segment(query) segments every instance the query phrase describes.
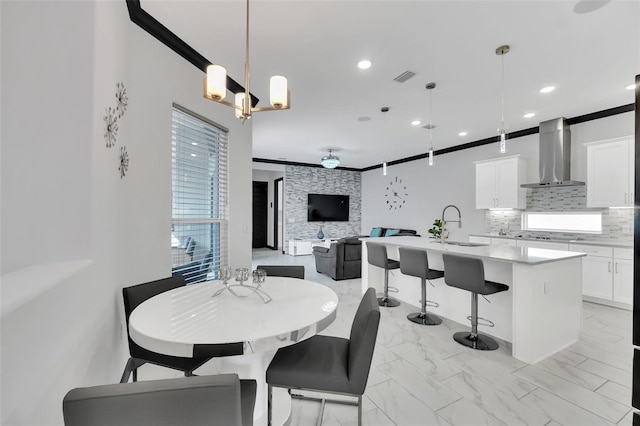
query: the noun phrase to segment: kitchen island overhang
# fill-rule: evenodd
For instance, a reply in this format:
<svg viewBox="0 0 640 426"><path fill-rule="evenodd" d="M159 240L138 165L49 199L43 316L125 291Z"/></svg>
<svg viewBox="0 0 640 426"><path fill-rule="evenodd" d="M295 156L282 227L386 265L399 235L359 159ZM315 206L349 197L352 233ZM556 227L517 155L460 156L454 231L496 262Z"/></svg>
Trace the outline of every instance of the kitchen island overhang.
<svg viewBox="0 0 640 426"><path fill-rule="evenodd" d="M389 259L399 260L398 247L418 248L427 250L430 268L443 270L442 253L450 253L483 259L486 280L508 284L510 290L489 296L490 303L480 297L478 310L479 316L487 318L496 324L491 328L480 326L481 332L511 343L512 356L532 365L577 342L582 325L582 259L585 253L531 248L489 245L483 246L465 246L441 243L432 239L419 237L383 237L379 238L362 238L362 292L371 286L381 293L384 280L384 270L368 264L366 241L386 244ZM460 323L462 331L470 326L467 318L470 314L471 298L469 292L447 286L443 279L433 280L427 291L428 299L439 303L437 307L428 306L428 311ZM397 288L398 292L393 296L417 308L421 297L420 280L395 270L389 274L389 286Z"/></svg>

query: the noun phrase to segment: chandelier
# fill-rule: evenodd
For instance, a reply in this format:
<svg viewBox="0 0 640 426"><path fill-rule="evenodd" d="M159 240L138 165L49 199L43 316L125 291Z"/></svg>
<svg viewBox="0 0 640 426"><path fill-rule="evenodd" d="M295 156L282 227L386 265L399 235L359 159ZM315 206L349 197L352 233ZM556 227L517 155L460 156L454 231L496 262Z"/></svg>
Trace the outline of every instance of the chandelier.
<svg viewBox="0 0 640 426"><path fill-rule="evenodd" d="M338 156L332 155L332 151L333 150L329 149L329 155L325 156L322 157L321 161L321 165L326 168L332 169L337 167L340 163L340 160Z"/></svg>
<svg viewBox="0 0 640 426"><path fill-rule="evenodd" d="M244 120L251 118L253 112L290 109L290 95L285 77L277 75L270 78L270 101L271 107L253 107L251 100L249 74L249 0L246 0L246 28L244 90L246 91L236 93L234 102L230 102L225 100L227 89L227 76L226 69L220 65L214 64L207 66L206 75L204 82L204 97L210 100L235 108L235 114L237 118Z"/></svg>

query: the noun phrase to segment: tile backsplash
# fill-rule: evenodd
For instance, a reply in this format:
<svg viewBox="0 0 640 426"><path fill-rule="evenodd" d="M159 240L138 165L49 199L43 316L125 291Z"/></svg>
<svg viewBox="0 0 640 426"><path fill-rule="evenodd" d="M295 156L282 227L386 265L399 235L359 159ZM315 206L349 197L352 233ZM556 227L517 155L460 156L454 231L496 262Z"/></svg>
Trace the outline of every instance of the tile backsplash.
<svg viewBox="0 0 640 426"><path fill-rule="evenodd" d="M522 235L534 237L539 236L545 237L574 239L575 238L583 238L596 241L603 240L631 244L633 239L633 229L634 209L608 209L599 209L602 214L602 234L560 233L521 231L521 210L511 210L504 211L496 210L486 210L485 215L485 230L489 233L497 233L503 231L510 235ZM586 210L586 186L537 189L527 189L527 211L559 211Z"/></svg>

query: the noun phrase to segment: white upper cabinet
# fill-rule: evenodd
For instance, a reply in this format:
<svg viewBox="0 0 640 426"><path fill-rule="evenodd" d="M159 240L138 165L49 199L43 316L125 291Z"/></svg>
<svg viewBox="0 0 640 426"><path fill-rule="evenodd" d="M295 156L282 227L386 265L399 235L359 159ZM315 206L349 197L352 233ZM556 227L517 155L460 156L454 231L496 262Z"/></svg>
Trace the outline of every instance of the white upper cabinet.
<svg viewBox="0 0 640 426"><path fill-rule="evenodd" d="M476 209L508 208L523 209L526 207L526 190L519 186L524 183L525 173L525 165L524 160L517 155L513 156L475 162L476 168Z"/></svg>
<svg viewBox="0 0 640 426"><path fill-rule="evenodd" d="M633 206L634 200L633 194L634 188L634 140L632 136L597 142L586 143L587 151L587 207L616 207Z"/></svg>

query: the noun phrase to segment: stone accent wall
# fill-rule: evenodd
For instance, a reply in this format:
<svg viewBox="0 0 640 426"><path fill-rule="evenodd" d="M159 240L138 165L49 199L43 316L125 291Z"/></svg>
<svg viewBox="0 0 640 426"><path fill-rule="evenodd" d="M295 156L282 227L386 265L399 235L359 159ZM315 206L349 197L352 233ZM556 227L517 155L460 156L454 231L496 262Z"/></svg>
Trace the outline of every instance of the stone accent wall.
<svg viewBox="0 0 640 426"><path fill-rule="evenodd" d="M606 209L587 209L589 210L601 210L603 231L601 235L566 233L556 233L521 231L521 215L522 211L516 210L501 211L497 210L487 210L485 214L485 228L487 233L497 233L504 229L509 235L523 234L529 236L545 236L567 238L575 238L582 237L591 240L599 240L614 241L622 243L631 243L633 236L633 209ZM531 189L527 191L527 211L558 211L587 210L586 203L586 186L576 186L574 187L567 187L540 189Z"/></svg>
<svg viewBox="0 0 640 426"><path fill-rule="evenodd" d="M293 239L315 239L321 225L325 239L337 239L349 236L360 235L361 225L361 172L289 165L285 167L284 184L284 249L288 252L288 240ZM307 197L308 193L349 195L349 222L307 222Z"/></svg>

